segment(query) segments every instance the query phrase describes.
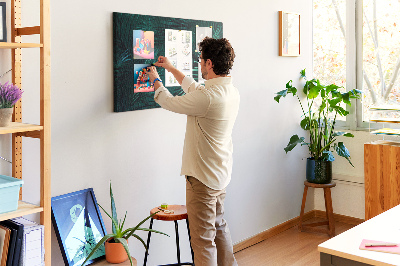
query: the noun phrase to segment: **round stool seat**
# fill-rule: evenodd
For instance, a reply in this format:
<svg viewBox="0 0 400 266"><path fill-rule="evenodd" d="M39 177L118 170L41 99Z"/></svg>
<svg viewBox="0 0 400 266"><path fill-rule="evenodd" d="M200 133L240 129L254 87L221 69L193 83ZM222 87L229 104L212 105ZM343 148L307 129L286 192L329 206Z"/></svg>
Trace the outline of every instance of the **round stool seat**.
<svg viewBox="0 0 400 266"><path fill-rule="evenodd" d="M168 205L168 208L163 211L160 206L153 208L149 213L155 215L150 218L150 225L149 229L153 229L153 224L154 220L173 221L175 225L175 230L177 253L177 257L178 263L174 264L165 264L164 266L170 265L168 266L194 265L194 257L193 250L191 244L189 224L188 218L187 209L185 205ZM181 262L180 253L179 235L178 228L178 220L186 220L188 234L191 253L193 262ZM143 266L147 266L147 258L149 254L148 252L150 245L151 230L149 231L147 241L147 248L145 252L144 262ZM173 213L168 212L173 210Z"/></svg>
<svg viewBox="0 0 400 266"><path fill-rule="evenodd" d="M325 184L321 184L311 183L307 181L304 181L304 185L308 187L319 188L328 188L335 187L336 185L336 184L333 180L331 183Z"/></svg>
<svg viewBox="0 0 400 266"><path fill-rule="evenodd" d="M174 213L165 213L158 208L162 208L160 206L153 208L150 212L150 214L154 214L158 211L160 211L151 218L158 220L170 221L174 221L186 219L188 218L186 206L184 205L168 205L168 207L166 210L170 211L174 211Z"/></svg>

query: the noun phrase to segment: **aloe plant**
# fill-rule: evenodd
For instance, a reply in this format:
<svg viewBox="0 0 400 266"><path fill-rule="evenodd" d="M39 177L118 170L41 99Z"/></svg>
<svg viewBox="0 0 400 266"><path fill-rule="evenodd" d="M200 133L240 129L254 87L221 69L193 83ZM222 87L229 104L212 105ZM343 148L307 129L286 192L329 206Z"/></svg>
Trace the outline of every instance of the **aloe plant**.
<svg viewBox="0 0 400 266"><path fill-rule="evenodd" d="M110 188L111 210L111 216L99 203L98 205L106 214L110 218L112 222L112 233L104 236L96 245L86 259L82 264L82 266L85 264L96 251L98 249L104 244L104 242L111 238L113 238L116 243L121 243L123 246L127 254L130 261L131 266L133 266L133 264L128 245L127 239L132 236L140 241L143 245L147 252L147 247L145 243L142 238L135 233L137 230L144 231L149 231L165 235L169 237L170 236L162 232L151 229L145 228L141 228L140 226L149 219L154 216L157 212L148 216L144 219L138 224L134 227L123 229L125 223L127 212L125 212L124 220L118 220L116 208L111 185L110 181Z"/></svg>
<svg viewBox="0 0 400 266"><path fill-rule="evenodd" d="M355 135L347 132L338 132L334 131L337 116L345 116L350 113L340 105L342 103L351 106L350 98L360 98L361 91L354 89L344 93L339 92L340 87L334 84L326 85L322 85L318 79L307 80L304 68L300 73L300 77L306 81L302 91L306 97L307 103L307 109L304 108L296 87L292 86L292 79L286 85L286 89L278 92L274 98L279 104L280 97L285 97L289 94L296 96L300 104L303 118L300 123L301 128L310 132L310 141L306 142L304 137L300 137L296 134L292 136L286 148L284 148L286 153L290 151L299 144L308 146L311 158L316 160L333 161L335 160L331 150L335 150L339 156L346 158L350 164L354 167L350 160L350 154L343 142L336 142L338 136L351 137ZM318 101L319 105L314 113L312 107Z"/></svg>

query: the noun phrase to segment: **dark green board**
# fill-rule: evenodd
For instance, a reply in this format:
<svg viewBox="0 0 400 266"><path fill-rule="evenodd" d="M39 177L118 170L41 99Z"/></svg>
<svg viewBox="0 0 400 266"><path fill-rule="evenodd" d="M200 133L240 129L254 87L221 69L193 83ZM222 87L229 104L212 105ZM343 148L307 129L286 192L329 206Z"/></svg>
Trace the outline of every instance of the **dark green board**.
<svg viewBox="0 0 400 266"><path fill-rule="evenodd" d="M212 27L212 34L213 38L223 38L223 27L221 22L205 21L155 16L121 13L113 12L113 44L114 86L114 112L119 112L148 109L160 107L154 100L154 92L148 92L134 93L134 64L150 64L156 62L159 55L165 56L165 29L183 30L192 31L192 53L193 67L192 71L193 77L196 81L198 73L197 62L199 53L195 52L196 46L196 26L203 27ZM133 50L133 30L154 31L154 59L134 59ZM180 87L168 87L169 91L174 95L183 95L184 93ZM165 80L165 72L163 68L157 68L161 79Z"/></svg>

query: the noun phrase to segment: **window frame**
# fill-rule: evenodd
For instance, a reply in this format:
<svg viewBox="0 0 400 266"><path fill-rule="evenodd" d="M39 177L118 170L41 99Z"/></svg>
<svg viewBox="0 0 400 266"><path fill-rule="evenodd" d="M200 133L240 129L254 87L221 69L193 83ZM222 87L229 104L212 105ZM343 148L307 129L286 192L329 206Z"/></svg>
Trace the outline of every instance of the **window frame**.
<svg viewBox="0 0 400 266"><path fill-rule="evenodd" d="M346 0L346 31L345 35L346 47L346 91L349 91L355 88L363 91L363 0ZM351 106L347 106L346 108L349 113L345 118L345 120L336 120L336 128L342 130L365 131L382 128L382 126L393 128L400 128L400 125L394 124L387 125L382 123L368 122L363 122L363 108L361 99L351 99Z"/></svg>

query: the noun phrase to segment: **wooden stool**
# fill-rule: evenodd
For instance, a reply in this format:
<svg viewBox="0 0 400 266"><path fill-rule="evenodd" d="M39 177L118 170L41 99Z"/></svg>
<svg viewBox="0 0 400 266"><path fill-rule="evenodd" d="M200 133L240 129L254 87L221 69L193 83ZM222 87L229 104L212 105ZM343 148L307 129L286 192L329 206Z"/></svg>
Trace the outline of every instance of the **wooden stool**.
<svg viewBox="0 0 400 266"><path fill-rule="evenodd" d="M331 188L336 186L336 183L332 181L331 183L327 184L320 184L310 183L307 181L305 181L304 184L305 185L304 190L302 203L300 216L300 220L298 226L299 231L306 231L326 233L331 237L335 235L335 225L334 221L332 203L331 192ZM308 187L319 188L323 188L324 190L325 205L326 211L326 215L328 220L323 222L318 222L306 224L303 225L302 223L308 188ZM314 228L321 225L328 225L328 229Z"/></svg>
<svg viewBox="0 0 400 266"><path fill-rule="evenodd" d="M150 214L158 213L153 216L150 221L150 225L149 229L152 229L154 219L158 220L167 221L174 221L175 225L176 243L178 264L167 264L163 266L172 265L194 265L194 257L193 251L191 246L191 242L188 218L186 206L184 205L168 205L167 211L174 211L174 213L166 213L159 210L160 206L153 208L150 212ZM193 262L189 262L181 263L180 258L180 251L179 240L178 225L177 221L185 219L186 221L189 239L190 249L191 247L192 260ZM151 234L151 231L149 231L147 241L147 250L145 253L144 264L142 265L146 266ZM162 266L164 265L159 265Z"/></svg>

